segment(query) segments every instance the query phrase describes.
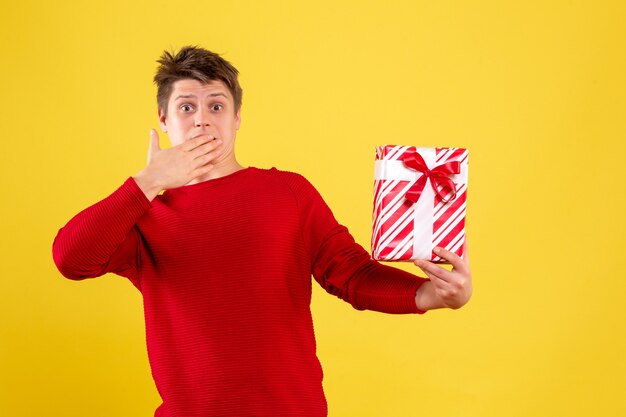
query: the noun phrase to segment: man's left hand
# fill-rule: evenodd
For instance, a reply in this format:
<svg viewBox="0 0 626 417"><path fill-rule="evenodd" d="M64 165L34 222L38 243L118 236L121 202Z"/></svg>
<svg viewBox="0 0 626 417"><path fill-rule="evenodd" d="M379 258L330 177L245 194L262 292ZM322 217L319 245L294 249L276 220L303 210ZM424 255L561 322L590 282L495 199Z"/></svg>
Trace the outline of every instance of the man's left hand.
<svg viewBox="0 0 626 417"><path fill-rule="evenodd" d="M421 268L430 280L421 285L416 294L416 302L417 308L423 311L438 308L445 308L458 309L468 302L472 293L472 282L467 249L467 239L463 249L464 259L454 253L442 248L438 247L434 249L435 254L449 262L454 267L450 271L429 261L423 260L418 260L414 261L415 265Z"/></svg>

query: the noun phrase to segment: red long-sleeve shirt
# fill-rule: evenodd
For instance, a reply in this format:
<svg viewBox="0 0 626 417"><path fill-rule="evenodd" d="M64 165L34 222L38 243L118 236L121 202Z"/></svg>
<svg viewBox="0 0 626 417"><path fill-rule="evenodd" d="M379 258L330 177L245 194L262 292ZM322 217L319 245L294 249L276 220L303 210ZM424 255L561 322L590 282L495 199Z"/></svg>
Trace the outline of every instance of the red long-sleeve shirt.
<svg viewBox="0 0 626 417"><path fill-rule="evenodd" d="M330 210L310 183L300 175L273 169L246 168L224 177L169 190L150 202L131 177L108 197L79 213L60 230L53 245L53 257L61 273L72 280L96 277L111 272L127 277L143 294L149 360L156 385L163 400L155 415L159 417L258 416L327 416L327 407L322 388L322 368L316 356L316 346L310 309L312 275L329 292L348 302L357 309L368 309L391 313L418 313L414 295L424 279L371 260L369 255L334 218Z"/></svg>

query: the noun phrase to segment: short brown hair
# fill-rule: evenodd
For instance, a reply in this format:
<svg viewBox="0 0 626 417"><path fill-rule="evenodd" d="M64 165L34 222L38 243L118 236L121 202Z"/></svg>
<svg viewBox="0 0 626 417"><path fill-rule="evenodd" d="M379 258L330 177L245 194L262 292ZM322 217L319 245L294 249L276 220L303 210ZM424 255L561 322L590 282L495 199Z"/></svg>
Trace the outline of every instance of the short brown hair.
<svg viewBox="0 0 626 417"><path fill-rule="evenodd" d="M160 64L154 77L154 81L157 86L157 102L160 109L167 115L167 105L175 82L184 79L194 79L204 83L217 80L222 81L229 89L234 99L235 112L240 109L242 101L242 90L238 81L238 71L234 66L217 54L197 46L184 46L177 53L165 51L157 62Z"/></svg>

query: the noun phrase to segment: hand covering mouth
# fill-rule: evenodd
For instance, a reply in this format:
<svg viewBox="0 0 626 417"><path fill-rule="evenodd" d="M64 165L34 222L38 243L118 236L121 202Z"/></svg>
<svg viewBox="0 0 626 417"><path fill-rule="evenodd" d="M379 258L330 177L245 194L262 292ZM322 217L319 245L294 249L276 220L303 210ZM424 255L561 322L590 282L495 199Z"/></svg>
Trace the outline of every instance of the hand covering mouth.
<svg viewBox="0 0 626 417"><path fill-rule="evenodd" d="M210 136L214 138L212 139L217 139L217 138L214 134L206 132L202 132L204 133L199 133L192 136L191 139L195 139L204 136Z"/></svg>

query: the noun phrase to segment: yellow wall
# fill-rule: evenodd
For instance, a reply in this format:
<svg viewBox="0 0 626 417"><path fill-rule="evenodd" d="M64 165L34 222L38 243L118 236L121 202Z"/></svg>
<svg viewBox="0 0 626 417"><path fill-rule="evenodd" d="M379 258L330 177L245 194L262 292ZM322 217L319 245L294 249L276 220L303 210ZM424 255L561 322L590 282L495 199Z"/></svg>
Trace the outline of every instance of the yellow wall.
<svg viewBox="0 0 626 417"><path fill-rule="evenodd" d="M58 228L79 210L108 194L144 165L149 128L157 126L152 74L161 49L196 43L221 53L240 69L244 91L243 124L237 142L242 164L299 171L315 184L339 218L365 247L369 245L374 145L466 146L471 150L468 226L475 294L468 307L458 311L436 311L418 317L359 312L315 286L313 309L331 416L551 416L626 416L626 342L625 205L626 8L621 1L396 1L238 2L92 1L37 2L26 0L0 5L1 182L0 233L0 415L13 416L150 416L159 402L146 359L140 294L126 280L113 276L76 284L62 278L53 265L50 246Z"/></svg>

